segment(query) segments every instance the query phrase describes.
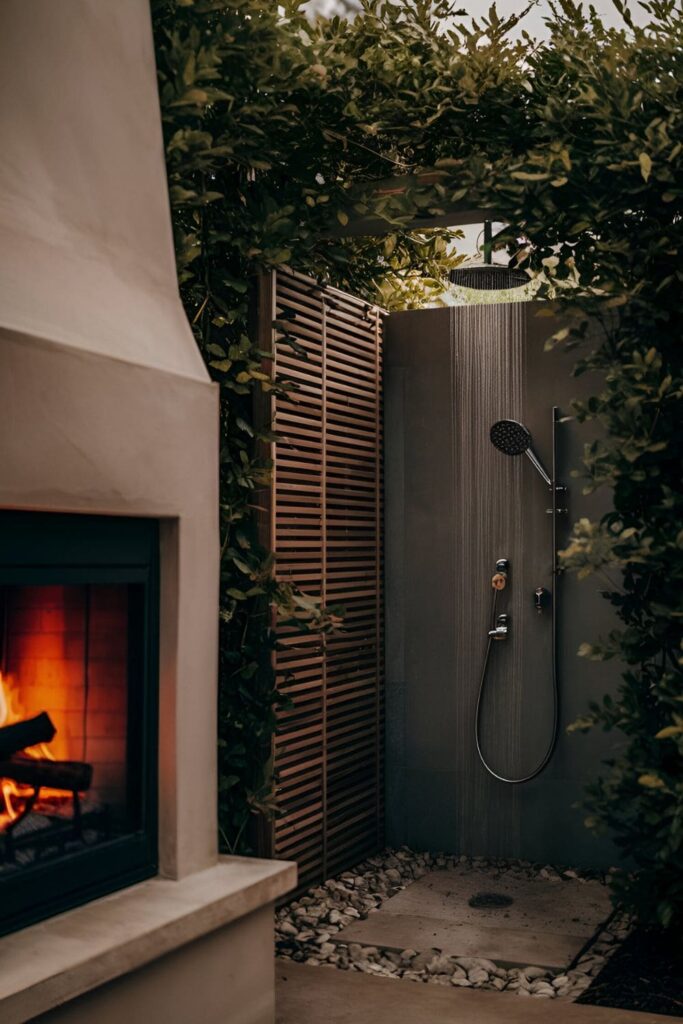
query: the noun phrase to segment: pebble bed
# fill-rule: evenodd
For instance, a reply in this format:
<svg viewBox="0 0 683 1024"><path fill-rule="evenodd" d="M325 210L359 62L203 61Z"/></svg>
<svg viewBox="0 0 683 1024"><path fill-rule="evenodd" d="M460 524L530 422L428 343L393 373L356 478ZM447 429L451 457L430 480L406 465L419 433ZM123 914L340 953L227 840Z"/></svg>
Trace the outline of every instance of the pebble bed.
<svg viewBox="0 0 683 1024"><path fill-rule="evenodd" d="M276 912L276 955L282 959L426 983L512 992L521 997L574 1000L587 988L630 931L628 920L613 917L605 928L597 933L581 957L564 971L554 971L532 965L507 969L485 958L448 956L437 949L424 950L406 949L400 951L340 941L337 937L340 931L354 919L365 918L380 908L383 902L429 871L451 869L458 866L485 871L492 882L501 877L525 879L540 877L559 885L570 879L582 881L595 880L605 883L605 876L596 873L536 865L526 861L493 860L414 852L404 848L369 858L355 869L310 890Z"/></svg>

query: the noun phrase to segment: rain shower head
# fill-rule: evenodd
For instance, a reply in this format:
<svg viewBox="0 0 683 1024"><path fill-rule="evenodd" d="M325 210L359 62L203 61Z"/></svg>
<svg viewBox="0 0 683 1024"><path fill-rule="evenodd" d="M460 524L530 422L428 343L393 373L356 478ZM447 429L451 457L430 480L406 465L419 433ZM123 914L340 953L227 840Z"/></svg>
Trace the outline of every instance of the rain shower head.
<svg viewBox="0 0 683 1024"><path fill-rule="evenodd" d="M497 449L507 455L512 456L526 454L547 485L552 488L552 481L532 448L532 437L530 432L524 424L511 419L506 419L495 422L490 429L490 440Z"/></svg>
<svg viewBox="0 0 683 1024"><path fill-rule="evenodd" d="M450 283L457 286L471 289L488 291L513 289L529 284L530 279L525 272L501 264L485 263L473 263L462 265L452 269L449 274Z"/></svg>

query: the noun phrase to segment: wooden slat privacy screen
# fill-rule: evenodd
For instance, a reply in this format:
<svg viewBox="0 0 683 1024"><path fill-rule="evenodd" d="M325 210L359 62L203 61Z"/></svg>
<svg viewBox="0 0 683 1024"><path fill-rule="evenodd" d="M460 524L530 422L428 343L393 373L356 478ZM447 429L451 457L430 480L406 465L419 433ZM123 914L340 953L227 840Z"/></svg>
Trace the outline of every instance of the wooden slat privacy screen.
<svg viewBox="0 0 683 1024"><path fill-rule="evenodd" d="M296 389L273 398L269 410L278 441L270 448L274 466L268 514L264 516L264 539L276 552L278 578L291 582L327 606L341 605L344 610L343 627L325 637L278 625L279 649L274 657L279 688L291 698L292 707L281 712L274 749L279 813L270 836L272 856L298 861L300 886L330 877L376 851L383 842L383 749L382 432L381 401L382 310L295 273L279 271L261 280L259 315L261 344L273 353L274 372L292 382Z"/></svg>

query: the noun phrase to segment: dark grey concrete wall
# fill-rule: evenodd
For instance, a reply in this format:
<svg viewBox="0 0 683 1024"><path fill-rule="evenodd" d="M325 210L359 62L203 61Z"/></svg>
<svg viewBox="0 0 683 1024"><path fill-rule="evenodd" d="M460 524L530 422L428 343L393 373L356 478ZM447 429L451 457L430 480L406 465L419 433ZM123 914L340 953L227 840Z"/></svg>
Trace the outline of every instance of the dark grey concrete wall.
<svg viewBox="0 0 683 1024"><path fill-rule="evenodd" d="M551 412L553 404L568 412L571 399L592 390L596 381L571 378L572 353L543 351L543 341L558 325L537 316L539 303L414 311L391 315L387 326L385 356L387 746L387 832L389 843L456 852L603 867L616 859L610 842L597 840L584 828L582 811L573 807L615 741L599 733L566 735L566 726L586 709L588 701L613 687L619 667L586 662L575 655L580 643L609 630L615 622L609 604L599 595L599 582L566 575L559 581L558 614L561 732L554 760L537 780L515 787L493 780L480 765L474 742L474 713L491 613L491 578L497 557L511 559L510 581L497 610L511 613L511 638L493 646L483 712L483 744L489 760L502 775L527 774L545 753L552 724L551 679L551 617L534 611L533 592L538 585L550 588L552 559L547 488L525 457L509 458L496 451L487 438L491 423L504 416L523 420L532 431L536 451L549 469L551 461ZM559 426L559 477L570 486L569 513L558 534L562 547L570 523L581 516L599 517L610 496L581 496L581 482L570 479L570 469L578 467L588 428L570 422Z"/></svg>

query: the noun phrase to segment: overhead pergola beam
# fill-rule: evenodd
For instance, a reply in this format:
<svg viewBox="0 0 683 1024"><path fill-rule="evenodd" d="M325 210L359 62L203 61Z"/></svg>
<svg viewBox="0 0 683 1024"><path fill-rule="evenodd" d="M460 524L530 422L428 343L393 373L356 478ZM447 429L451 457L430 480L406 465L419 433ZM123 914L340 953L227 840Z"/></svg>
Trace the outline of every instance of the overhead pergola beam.
<svg viewBox="0 0 683 1024"><path fill-rule="evenodd" d="M496 219L495 210L476 208L466 201L450 202L445 198L437 204L439 212L435 212L436 204L405 220L388 220L373 213L360 212L357 207L375 208L382 200L420 192L425 188L444 181L448 176L446 171L432 170L413 175L399 176L368 183L353 190L346 213L349 223L332 225L325 235L332 238L367 235L372 236L387 234L395 230L428 230L432 228L465 226Z"/></svg>

